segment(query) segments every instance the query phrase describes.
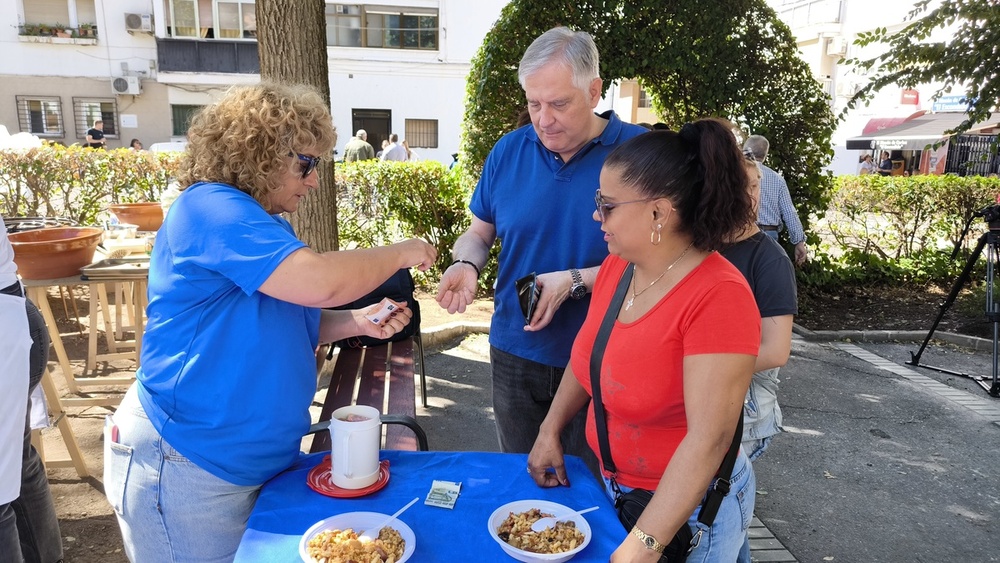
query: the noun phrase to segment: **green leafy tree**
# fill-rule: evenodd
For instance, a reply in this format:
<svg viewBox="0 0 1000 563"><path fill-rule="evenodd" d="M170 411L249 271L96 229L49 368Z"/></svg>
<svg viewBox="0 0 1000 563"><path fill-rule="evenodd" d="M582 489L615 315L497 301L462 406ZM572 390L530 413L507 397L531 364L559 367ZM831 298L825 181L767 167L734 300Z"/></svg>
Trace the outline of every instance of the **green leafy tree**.
<svg viewBox="0 0 1000 563"><path fill-rule="evenodd" d="M968 104L967 119L954 129L954 133L964 132L976 123L988 120L1000 96L1000 5L996 1L942 0L936 9L930 9L930 0L919 0L908 16L910 23L898 32L890 32L884 27L860 35L855 43L861 47L881 43L885 48L884 53L868 59L852 58L844 62L870 74L869 81L849 101L845 112L864 102L885 86L912 88L922 84L941 82L942 86L933 94L935 98L957 89L963 93ZM945 39L940 39L950 27L954 31Z"/></svg>
<svg viewBox="0 0 1000 563"><path fill-rule="evenodd" d="M539 34L559 24L592 33L601 55L601 74L606 88L618 79L638 79L652 98L660 119L675 128L692 119L711 116L724 117L741 126L749 134L762 134L772 142L768 165L783 173L804 224L809 225L809 213L824 214L832 179L823 169L833 155L830 141L836 122L828 98L800 56L790 31L763 0L719 0L714 2L647 0L514 0L506 6L473 61L467 85L467 96L460 162L468 185L477 180L486 156L499 137L513 129L526 100L515 75L522 53Z"/></svg>

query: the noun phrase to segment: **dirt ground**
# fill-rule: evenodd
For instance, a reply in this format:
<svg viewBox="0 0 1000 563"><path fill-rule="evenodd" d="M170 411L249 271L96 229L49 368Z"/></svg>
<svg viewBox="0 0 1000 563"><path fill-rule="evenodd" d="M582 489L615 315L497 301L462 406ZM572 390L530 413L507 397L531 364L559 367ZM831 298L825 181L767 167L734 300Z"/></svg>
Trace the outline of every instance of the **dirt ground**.
<svg viewBox="0 0 1000 563"><path fill-rule="evenodd" d="M61 527L66 561L78 563L125 563L118 526L103 495L101 430L103 418L112 410L107 407L69 407L68 418L85 457L90 476L81 479L73 469L50 469L48 473ZM917 291L894 288L857 288L833 293L800 292L800 313L795 322L814 330L849 329L892 329L923 330L929 328L946 293L935 289ZM50 303L77 377L83 376L88 330L86 323L88 300L85 289L77 288L73 301L67 301L65 308L56 291L50 291ZM939 329L990 337L992 326L984 320L980 294L965 292L959 302L949 310ZM491 299L480 300L464 315L449 315L438 306L429 294L419 294L424 329L455 321L488 321L493 311ZM65 457L66 452L58 430L52 427L43 432L45 450L50 460ZM117 360L98 365L98 375L120 376L133 374L134 363L129 360ZM50 358L53 379L61 395L67 395L64 380L53 352ZM90 396L121 397L124 387L108 387L86 394ZM78 323L72 306L74 302L83 319Z"/></svg>

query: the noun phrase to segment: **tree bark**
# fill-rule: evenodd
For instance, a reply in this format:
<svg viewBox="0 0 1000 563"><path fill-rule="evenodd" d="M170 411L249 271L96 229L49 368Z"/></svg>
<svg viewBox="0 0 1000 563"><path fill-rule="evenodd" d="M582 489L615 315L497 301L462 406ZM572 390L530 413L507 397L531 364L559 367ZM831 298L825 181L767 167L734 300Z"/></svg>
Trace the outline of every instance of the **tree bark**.
<svg viewBox="0 0 1000 563"><path fill-rule="evenodd" d="M326 39L325 3L321 0L256 0L257 34L262 79L285 83L303 83L315 87L330 104L331 100ZM339 246L337 226L337 193L333 163L331 159L318 167L319 189L303 200L298 209L289 219L301 239L318 252L337 250Z"/></svg>

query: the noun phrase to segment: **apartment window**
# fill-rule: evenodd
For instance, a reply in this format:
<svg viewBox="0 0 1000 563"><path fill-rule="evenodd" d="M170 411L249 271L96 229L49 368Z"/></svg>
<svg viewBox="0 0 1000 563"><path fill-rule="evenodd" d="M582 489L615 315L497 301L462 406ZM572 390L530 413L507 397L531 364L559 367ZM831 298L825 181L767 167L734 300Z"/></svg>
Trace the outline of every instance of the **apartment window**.
<svg viewBox="0 0 1000 563"><path fill-rule="evenodd" d="M405 139L410 147L433 148L438 148L438 121L430 119L405 119Z"/></svg>
<svg viewBox="0 0 1000 563"><path fill-rule="evenodd" d="M20 131L31 133L40 137L65 137L61 106L61 101L59 97L42 97L16 96Z"/></svg>
<svg viewBox="0 0 1000 563"><path fill-rule="evenodd" d="M218 24L218 32L216 36L223 39L232 38L256 38L256 20L254 0L218 0L217 5L218 16L216 20Z"/></svg>
<svg viewBox="0 0 1000 563"><path fill-rule="evenodd" d="M362 47L362 9L361 5L326 4L327 31L327 45L331 46Z"/></svg>
<svg viewBox="0 0 1000 563"><path fill-rule="evenodd" d="M118 118L117 105L114 99L73 98L73 103L75 120L76 138L85 140L86 134L96 120L101 120L103 124L103 132L106 137L114 139L119 138L119 133L117 129Z"/></svg>
<svg viewBox="0 0 1000 563"><path fill-rule="evenodd" d="M327 6L327 42L329 46L337 46L429 50L438 50L438 10L408 7L376 6L333 4Z"/></svg>
<svg viewBox="0 0 1000 563"><path fill-rule="evenodd" d="M200 30L199 17L198 0L170 0L170 36L177 38L198 38L202 37Z"/></svg>
<svg viewBox="0 0 1000 563"><path fill-rule="evenodd" d="M191 122L196 113L201 110L203 106L195 105L171 105L172 121L172 135L180 137L186 136Z"/></svg>
<svg viewBox="0 0 1000 563"><path fill-rule="evenodd" d="M652 108L652 102L651 97L644 89L640 89L640 93L639 97L638 106L640 108Z"/></svg>

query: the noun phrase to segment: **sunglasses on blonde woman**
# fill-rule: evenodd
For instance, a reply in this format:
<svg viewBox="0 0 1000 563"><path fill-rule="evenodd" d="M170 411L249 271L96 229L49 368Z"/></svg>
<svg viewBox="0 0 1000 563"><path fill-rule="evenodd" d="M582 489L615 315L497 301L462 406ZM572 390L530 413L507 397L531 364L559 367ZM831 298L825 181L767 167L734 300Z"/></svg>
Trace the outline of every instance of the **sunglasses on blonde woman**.
<svg viewBox="0 0 1000 563"><path fill-rule="evenodd" d="M607 202L602 195L599 188L595 193L595 201L597 214L601 222L604 222L610 213L610 211L619 206L632 203L647 202L652 201L659 198L649 198L619 202Z"/></svg>
<svg viewBox="0 0 1000 563"><path fill-rule="evenodd" d="M321 161L321 157L311 157L303 154L295 153L302 167L301 177L304 179L308 177L316 168ZM292 156L291 152L288 156Z"/></svg>

